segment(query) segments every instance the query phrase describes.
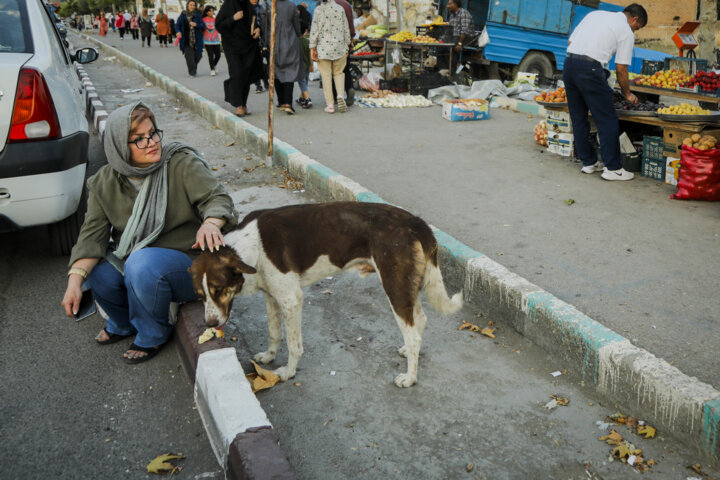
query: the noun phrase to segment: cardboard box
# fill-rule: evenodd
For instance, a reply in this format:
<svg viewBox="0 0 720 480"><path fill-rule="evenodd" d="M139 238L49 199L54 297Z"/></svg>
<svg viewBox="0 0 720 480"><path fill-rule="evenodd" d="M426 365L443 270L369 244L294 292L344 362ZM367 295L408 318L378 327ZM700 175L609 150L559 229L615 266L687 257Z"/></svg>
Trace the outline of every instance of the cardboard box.
<svg viewBox="0 0 720 480"><path fill-rule="evenodd" d="M563 156L572 156L574 152L574 136L570 133L561 133L548 131L548 151Z"/></svg>
<svg viewBox="0 0 720 480"><path fill-rule="evenodd" d="M489 105L487 101L482 99L458 99L456 100L445 100L443 103L442 117L453 122L460 121L465 121L489 119Z"/></svg>
<svg viewBox="0 0 720 480"><path fill-rule="evenodd" d="M546 110L546 124L548 132L572 133L572 126L569 113L567 112Z"/></svg>
<svg viewBox="0 0 720 480"><path fill-rule="evenodd" d="M665 127L663 136L664 144L664 155L676 158L680 157L682 143L685 138L690 136L695 133L699 133L701 135L711 135L719 139L720 139L720 129L714 128L706 128L699 132L698 132L696 127L692 128L686 126L679 125L671 127Z"/></svg>
<svg viewBox="0 0 720 480"><path fill-rule="evenodd" d="M644 136L643 141L643 151L641 175L661 181L665 181L665 157L663 153L663 147L664 145L663 138L652 136Z"/></svg>
<svg viewBox="0 0 720 480"><path fill-rule="evenodd" d="M665 178L665 183L676 186L678 181L680 169L680 158L670 157L666 157Z"/></svg>

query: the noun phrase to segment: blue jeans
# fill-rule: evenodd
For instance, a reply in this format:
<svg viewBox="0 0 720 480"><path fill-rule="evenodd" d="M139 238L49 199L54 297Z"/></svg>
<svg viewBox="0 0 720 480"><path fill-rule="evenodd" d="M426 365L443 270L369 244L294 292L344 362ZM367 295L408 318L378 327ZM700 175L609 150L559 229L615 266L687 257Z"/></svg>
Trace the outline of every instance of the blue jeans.
<svg viewBox="0 0 720 480"><path fill-rule="evenodd" d="M111 265L107 262L100 263L91 271L88 280L96 300L109 317L105 328L108 333L123 335L130 335L137 333L134 341L135 345L148 348L158 346L166 342L172 334L173 326L169 324L169 306L172 301L185 302L197 299L188 269L193 261L186 254L172 249L154 248L145 248L131 254L126 260L124 277Z"/></svg>
<svg viewBox="0 0 720 480"><path fill-rule="evenodd" d="M302 93L308 92L308 76L307 74L302 78L297 81L297 82Z"/></svg>
<svg viewBox="0 0 720 480"><path fill-rule="evenodd" d="M568 56L565 61L563 73L563 77L568 101L568 107L572 123L576 153L577 157L581 160L584 166L593 165L598 160L589 139L590 127L588 116L588 110L592 113L599 135L601 156L604 164L608 170L616 170L622 168L619 139L619 126L617 113L614 106L613 93L607 82L605 71L600 63Z"/></svg>

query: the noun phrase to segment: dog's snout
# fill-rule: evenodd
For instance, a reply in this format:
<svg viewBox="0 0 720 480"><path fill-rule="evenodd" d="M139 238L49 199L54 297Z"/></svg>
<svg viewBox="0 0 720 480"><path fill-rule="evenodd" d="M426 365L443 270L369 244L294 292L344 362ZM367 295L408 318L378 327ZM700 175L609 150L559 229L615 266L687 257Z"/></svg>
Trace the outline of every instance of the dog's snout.
<svg viewBox="0 0 720 480"><path fill-rule="evenodd" d="M211 319L206 319L206 324L210 327L216 327L219 325L219 321L218 320L214 318L209 318Z"/></svg>

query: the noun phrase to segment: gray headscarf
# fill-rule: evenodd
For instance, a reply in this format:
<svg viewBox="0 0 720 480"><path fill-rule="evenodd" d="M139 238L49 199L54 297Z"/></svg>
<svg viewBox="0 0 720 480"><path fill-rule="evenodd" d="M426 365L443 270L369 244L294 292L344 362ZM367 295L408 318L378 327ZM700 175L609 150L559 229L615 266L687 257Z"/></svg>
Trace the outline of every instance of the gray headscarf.
<svg viewBox="0 0 720 480"><path fill-rule="evenodd" d="M105 153L110 166L121 175L128 177L143 178L144 180L133 207L132 213L122 234L119 243L114 251L107 254L107 259L120 273L124 273L124 260L133 252L152 244L163 230L167 203L167 164L174 154L181 152L192 153L207 165L198 151L193 148L178 142L173 142L162 146L160 161L145 168L134 167L130 164L131 153L128 141L131 128L131 114L137 107L144 107L151 111L149 107L141 102L123 106L113 111L107 118L103 141Z"/></svg>

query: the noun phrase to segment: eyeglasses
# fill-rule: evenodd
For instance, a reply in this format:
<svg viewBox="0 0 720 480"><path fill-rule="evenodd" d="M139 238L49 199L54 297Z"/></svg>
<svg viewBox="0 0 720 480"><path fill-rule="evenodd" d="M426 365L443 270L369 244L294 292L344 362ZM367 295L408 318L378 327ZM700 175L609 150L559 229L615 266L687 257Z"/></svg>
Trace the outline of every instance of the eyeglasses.
<svg viewBox="0 0 720 480"><path fill-rule="evenodd" d="M150 139L157 145L162 140L163 132L162 130L155 130L150 132L150 136L146 137L139 137L132 141L128 142L128 144L133 144L139 149L144 149L148 148Z"/></svg>

